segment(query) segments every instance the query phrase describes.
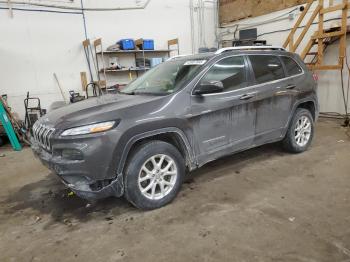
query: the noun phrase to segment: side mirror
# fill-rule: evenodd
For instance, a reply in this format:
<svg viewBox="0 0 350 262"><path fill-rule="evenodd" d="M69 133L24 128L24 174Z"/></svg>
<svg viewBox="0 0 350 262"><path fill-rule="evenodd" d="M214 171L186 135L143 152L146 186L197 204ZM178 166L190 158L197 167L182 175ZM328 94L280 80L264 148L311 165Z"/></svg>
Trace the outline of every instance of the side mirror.
<svg viewBox="0 0 350 262"><path fill-rule="evenodd" d="M202 82L194 89L193 94L195 95L199 95L215 93L222 92L224 89L223 83L220 81L209 81L207 82Z"/></svg>

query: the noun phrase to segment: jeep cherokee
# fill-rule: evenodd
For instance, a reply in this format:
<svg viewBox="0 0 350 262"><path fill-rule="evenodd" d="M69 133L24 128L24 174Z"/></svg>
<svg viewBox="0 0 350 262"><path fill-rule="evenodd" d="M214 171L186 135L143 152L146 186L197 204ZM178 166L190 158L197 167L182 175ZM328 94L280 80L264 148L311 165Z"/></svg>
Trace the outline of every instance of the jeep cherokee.
<svg viewBox="0 0 350 262"><path fill-rule="evenodd" d="M318 105L316 92L317 84L312 74L297 55L275 47L223 48L214 53L175 57L150 70L132 82L117 94L109 94L68 105L50 112L35 123L32 132L32 149L44 164L54 171L65 184L80 197L91 200L114 196L119 197L123 195L136 207L144 209L152 209L161 207L173 200L179 191L186 173L220 157L261 145L278 141L290 152L298 153L306 150L312 141L314 130L314 124L318 115Z"/></svg>

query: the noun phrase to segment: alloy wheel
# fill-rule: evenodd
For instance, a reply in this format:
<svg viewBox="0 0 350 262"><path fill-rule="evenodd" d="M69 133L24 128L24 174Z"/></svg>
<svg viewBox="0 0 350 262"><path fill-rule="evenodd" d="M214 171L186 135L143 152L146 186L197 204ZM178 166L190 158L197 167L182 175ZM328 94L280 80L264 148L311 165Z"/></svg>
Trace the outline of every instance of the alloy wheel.
<svg viewBox="0 0 350 262"><path fill-rule="evenodd" d="M312 127L311 120L306 116L302 116L297 120L295 128L295 140L298 146L303 147L309 142L311 135Z"/></svg>
<svg viewBox="0 0 350 262"><path fill-rule="evenodd" d="M139 173L138 179L138 183L139 189L142 194L149 199L153 200L157 200L161 199L171 192L175 185L178 175L176 164L174 160L170 156L163 154L158 154L151 157L144 162Z"/></svg>

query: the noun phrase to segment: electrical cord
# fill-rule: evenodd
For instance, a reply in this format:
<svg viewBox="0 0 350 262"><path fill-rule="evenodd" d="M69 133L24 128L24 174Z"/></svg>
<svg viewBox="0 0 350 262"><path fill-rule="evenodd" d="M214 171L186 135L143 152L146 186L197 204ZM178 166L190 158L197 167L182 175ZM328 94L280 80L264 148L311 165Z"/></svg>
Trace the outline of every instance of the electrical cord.
<svg viewBox="0 0 350 262"><path fill-rule="evenodd" d="M347 68L348 72L348 78L346 90L345 92L343 70L341 70L341 87L342 91L343 99L345 114L342 114L334 112L320 112L320 117L326 118L337 119L343 119L344 121L343 126L345 127L349 127L350 125L350 115L348 111L349 96L350 90L350 68L347 54L345 49L345 55L346 53L345 60L345 64ZM347 135L350 136L349 131L347 131Z"/></svg>
<svg viewBox="0 0 350 262"><path fill-rule="evenodd" d="M350 68L348 60L347 51L346 47L345 49L345 64L348 70L348 80L347 84L346 99L345 96L345 92L343 86L343 79L342 82L342 87L344 99L345 106L346 118L345 116L344 126L350 126L350 120L348 112L349 93L350 87ZM341 71L342 73L343 75L343 71Z"/></svg>

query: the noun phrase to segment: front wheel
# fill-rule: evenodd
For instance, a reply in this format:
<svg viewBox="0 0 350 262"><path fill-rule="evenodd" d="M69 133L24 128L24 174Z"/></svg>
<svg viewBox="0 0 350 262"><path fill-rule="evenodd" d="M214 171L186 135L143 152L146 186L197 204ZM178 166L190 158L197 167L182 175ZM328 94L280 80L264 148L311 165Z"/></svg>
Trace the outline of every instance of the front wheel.
<svg viewBox="0 0 350 262"><path fill-rule="evenodd" d="M185 173L185 167L184 158L177 149L177 148L170 144L162 141L152 141L139 146L133 153L128 162L125 173L125 195L128 201L138 208L143 209L153 209L161 207L171 202L176 196L180 189Z"/></svg>
<svg viewBox="0 0 350 262"><path fill-rule="evenodd" d="M312 141L314 133L314 123L313 118L309 110L302 108L298 108L295 113L291 121L289 128L283 141L283 145L286 150L293 153L300 153L306 151L310 145Z"/></svg>

